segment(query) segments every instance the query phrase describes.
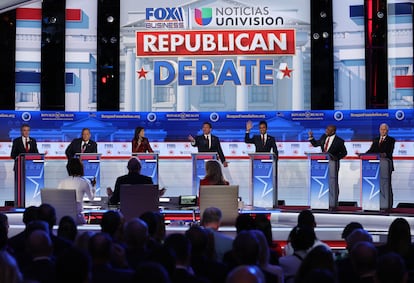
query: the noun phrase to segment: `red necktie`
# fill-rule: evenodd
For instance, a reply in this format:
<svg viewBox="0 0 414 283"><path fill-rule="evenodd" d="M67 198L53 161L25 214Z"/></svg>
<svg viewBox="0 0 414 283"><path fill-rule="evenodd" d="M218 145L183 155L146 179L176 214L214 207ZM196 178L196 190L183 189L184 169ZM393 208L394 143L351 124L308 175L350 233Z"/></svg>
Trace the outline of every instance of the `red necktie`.
<svg viewBox="0 0 414 283"><path fill-rule="evenodd" d="M325 142L324 148L324 152L327 152L328 150L329 141L330 137L328 136Z"/></svg>
<svg viewBox="0 0 414 283"><path fill-rule="evenodd" d="M265 136L263 133L262 138L262 143L264 147L265 144Z"/></svg>
<svg viewBox="0 0 414 283"><path fill-rule="evenodd" d="M384 141L384 137L382 136L380 139L379 144L380 148L381 146Z"/></svg>
<svg viewBox="0 0 414 283"><path fill-rule="evenodd" d="M25 148L27 154L29 151L29 147L28 138L25 138Z"/></svg>

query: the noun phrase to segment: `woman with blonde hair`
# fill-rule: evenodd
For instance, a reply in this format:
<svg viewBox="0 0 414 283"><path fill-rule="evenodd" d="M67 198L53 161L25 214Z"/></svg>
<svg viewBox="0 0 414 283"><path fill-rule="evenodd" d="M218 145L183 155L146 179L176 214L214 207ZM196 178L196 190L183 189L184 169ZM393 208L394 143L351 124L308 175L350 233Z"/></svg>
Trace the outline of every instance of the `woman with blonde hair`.
<svg viewBox="0 0 414 283"><path fill-rule="evenodd" d="M204 178L200 180L200 186L203 185L229 185L229 183L224 177L222 171L221 166L219 162L215 160L208 160L205 165L205 168L206 174Z"/></svg>

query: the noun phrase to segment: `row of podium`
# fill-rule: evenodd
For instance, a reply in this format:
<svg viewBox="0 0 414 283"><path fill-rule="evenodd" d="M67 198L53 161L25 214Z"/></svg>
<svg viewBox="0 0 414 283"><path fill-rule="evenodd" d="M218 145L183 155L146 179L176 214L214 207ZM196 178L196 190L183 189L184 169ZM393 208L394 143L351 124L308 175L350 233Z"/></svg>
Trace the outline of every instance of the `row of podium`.
<svg viewBox="0 0 414 283"><path fill-rule="evenodd" d="M361 186L360 203L363 210L377 211L388 208L388 202L390 189L391 167L391 161L376 154L365 154L360 156L361 164ZM269 208L275 208L278 204L277 169L278 157L271 153L249 153L250 163L250 199L254 207ZM308 156L310 172L309 189L309 206L313 209L329 209L330 198L335 197L335 186L338 182L338 176L336 168L339 164L327 153L310 153ZM15 206L22 207L40 204L40 191L44 186L44 154L21 154L17 161L17 188L15 192ZM197 196L200 179L205 176L205 161L210 160L217 160L217 153L211 152L192 154L192 177L192 194ZM89 179L96 178L96 186L98 193L100 189L100 154L78 154L77 157L81 159L84 165L85 177ZM141 174L151 177L154 184L158 184L158 154L151 153L133 154L140 159L142 165Z"/></svg>

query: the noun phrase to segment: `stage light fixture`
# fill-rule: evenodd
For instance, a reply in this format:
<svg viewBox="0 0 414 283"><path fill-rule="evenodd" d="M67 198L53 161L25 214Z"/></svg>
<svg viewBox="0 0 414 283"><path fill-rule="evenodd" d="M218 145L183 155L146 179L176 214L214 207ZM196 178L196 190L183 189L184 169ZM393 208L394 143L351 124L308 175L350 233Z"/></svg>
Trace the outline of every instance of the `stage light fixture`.
<svg viewBox="0 0 414 283"><path fill-rule="evenodd" d="M107 44L108 43L108 39L106 37L102 37L101 40L102 43Z"/></svg>
<svg viewBox="0 0 414 283"><path fill-rule="evenodd" d="M383 11L378 11L377 14L376 14L379 19L383 19L384 18L384 14Z"/></svg>
<svg viewBox="0 0 414 283"><path fill-rule="evenodd" d="M110 39L110 42L113 44L117 43L118 39L114 36L113 35Z"/></svg>
<svg viewBox="0 0 414 283"><path fill-rule="evenodd" d="M112 15L111 15L106 18L106 19L108 23L113 23L115 19Z"/></svg>
<svg viewBox="0 0 414 283"><path fill-rule="evenodd" d="M319 33L314 33L313 35L313 39L318 40L320 37Z"/></svg>
<svg viewBox="0 0 414 283"><path fill-rule="evenodd" d="M57 19L57 18L52 16L52 17L49 18L49 23L53 23L52 24L56 23Z"/></svg>
<svg viewBox="0 0 414 283"><path fill-rule="evenodd" d="M329 33L327 32L323 32L322 35L322 37L326 39L327 38L329 37Z"/></svg>
<svg viewBox="0 0 414 283"><path fill-rule="evenodd" d="M327 13L325 11L321 11L320 13L320 17L322 18L326 18L327 17Z"/></svg>

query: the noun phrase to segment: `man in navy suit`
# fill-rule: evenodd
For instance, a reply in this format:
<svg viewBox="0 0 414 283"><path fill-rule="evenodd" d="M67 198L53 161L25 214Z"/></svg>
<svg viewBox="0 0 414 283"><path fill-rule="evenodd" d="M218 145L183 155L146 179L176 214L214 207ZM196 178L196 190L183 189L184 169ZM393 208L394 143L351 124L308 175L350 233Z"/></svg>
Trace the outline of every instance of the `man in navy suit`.
<svg viewBox="0 0 414 283"><path fill-rule="evenodd" d="M387 187L386 191L388 194L388 208L393 208L393 195L391 183L391 175L394 170L393 159L393 154L395 143L395 139L388 135L389 128L387 124L384 123L380 125L379 130L380 135L378 137L374 138L370 148L366 153L379 153L382 162L383 160L388 162L388 171L383 173L388 174L387 184L380 184L383 186Z"/></svg>
<svg viewBox="0 0 414 283"><path fill-rule="evenodd" d="M217 152L222 163L224 167L225 167L229 166L225 159L225 157L222 150L219 138L216 136L211 134L212 125L208 122L204 122L202 127L203 135L196 136L194 139L190 134L188 138L191 143L191 145L198 148L198 152Z"/></svg>
<svg viewBox="0 0 414 283"><path fill-rule="evenodd" d="M250 130L252 129L253 125L251 121L248 121L246 124L245 143L254 144L256 148L256 152L271 152L272 149L274 154L277 156L278 154L278 150L276 144L275 138L272 136L267 134L267 125L266 121L260 121L259 123L259 127L260 135L253 135L252 139L251 137L250 139Z"/></svg>
<svg viewBox="0 0 414 283"><path fill-rule="evenodd" d="M347 155L347 151L343 139L336 135L336 125L330 125L326 127L325 134L323 134L318 141L313 136L313 132L310 130L308 134L310 143L315 147L321 146L322 152L329 153L331 158L329 165L330 172L329 185L329 209L334 209L338 206L339 187L338 180L339 164L339 160L343 158Z"/></svg>
<svg viewBox="0 0 414 283"><path fill-rule="evenodd" d="M74 158L77 153L97 153L97 143L94 141L90 139L91 134L89 129L88 128L84 128L83 130L82 128L82 137L80 138L75 139L70 143L65 152L66 155L68 159L73 158Z"/></svg>

